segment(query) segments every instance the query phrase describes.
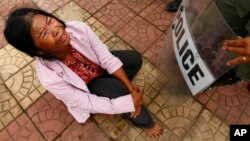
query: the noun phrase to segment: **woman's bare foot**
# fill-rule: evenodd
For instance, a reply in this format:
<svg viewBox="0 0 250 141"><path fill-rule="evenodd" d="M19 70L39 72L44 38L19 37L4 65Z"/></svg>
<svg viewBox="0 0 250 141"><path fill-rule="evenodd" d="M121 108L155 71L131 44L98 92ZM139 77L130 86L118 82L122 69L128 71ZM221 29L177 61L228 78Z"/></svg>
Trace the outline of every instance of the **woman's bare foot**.
<svg viewBox="0 0 250 141"><path fill-rule="evenodd" d="M151 128L146 128L144 129L146 133L149 137L155 138L159 138L160 136L164 134L164 130L159 124L155 123L155 125Z"/></svg>

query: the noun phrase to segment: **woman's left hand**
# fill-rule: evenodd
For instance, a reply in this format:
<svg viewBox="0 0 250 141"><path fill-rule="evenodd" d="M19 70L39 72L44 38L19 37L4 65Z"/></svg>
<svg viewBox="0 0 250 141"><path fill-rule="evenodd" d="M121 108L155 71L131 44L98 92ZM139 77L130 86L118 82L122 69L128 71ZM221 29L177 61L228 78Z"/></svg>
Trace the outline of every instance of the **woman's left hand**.
<svg viewBox="0 0 250 141"><path fill-rule="evenodd" d="M130 117L132 118L136 118L140 113L141 112L141 108L142 104L136 104L138 105L134 104L135 108L135 111L131 113ZM136 87L132 90L131 95L141 95L142 94L143 96L144 92L143 90L138 88L139 87ZM143 102L143 99L141 99L142 101L140 102Z"/></svg>
<svg viewBox="0 0 250 141"><path fill-rule="evenodd" d="M131 113L131 116L130 117L135 119L140 113L141 111L141 106L137 106L136 108L135 106L135 111Z"/></svg>
<svg viewBox="0 0 250 141"><path fill-rule="evenodd" d="M226 40L224 43L223 49L234 53L238 55L237 57L236 55L236 57L232 59L227 62L228 65L234 65L242 63L246 63L250 62L250 37L242 38L239 37L238 39L230 40Z"/></svg>

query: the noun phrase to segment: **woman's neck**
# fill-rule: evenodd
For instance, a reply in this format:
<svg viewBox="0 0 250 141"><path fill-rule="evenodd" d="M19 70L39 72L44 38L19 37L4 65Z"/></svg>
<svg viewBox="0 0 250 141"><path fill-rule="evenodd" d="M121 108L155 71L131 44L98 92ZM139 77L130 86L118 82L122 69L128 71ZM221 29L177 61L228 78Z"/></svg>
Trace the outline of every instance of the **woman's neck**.
<svg viewBox="0 0 250 141"><path fill-rule="evenodd" d="M75 61L76 60L74 56L73 56L71 52L70 52L66 54L63 60L71 61Z"/></svg>
<svg viewBox="0 0 250 141"><path fill-rule="evenodd" d="M75 61L75 59L73 55L72 54L71 49L71 45L69 45L69 46L65 52L60 58L59 56L59 60L64 60Z"/></svg>

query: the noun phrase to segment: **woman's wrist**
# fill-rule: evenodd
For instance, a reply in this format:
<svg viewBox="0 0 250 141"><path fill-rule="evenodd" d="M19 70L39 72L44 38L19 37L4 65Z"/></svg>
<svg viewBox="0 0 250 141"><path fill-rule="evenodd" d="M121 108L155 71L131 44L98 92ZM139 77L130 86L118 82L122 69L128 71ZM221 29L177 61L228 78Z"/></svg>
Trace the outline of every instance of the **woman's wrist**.
<svg viewBox="0 0 250 141"><path fill-rule="evenodd" d="M129 89L129 92L132 93L135 89L135 87L133 87Z"/></svg>
<svg viewBox="0 0 250 141"><path fill-rule="evenodd" d="M137 93L139 90L139 88L137 87L132 87L134 88L128 91L131 93L131 94L135 92Z"/></svg>
<svg viewBox="0 0 250 141"><path fill-rule="evenodd" d="M132 86L128 87L129 92L131 93L139 88L135 87L137 86L130 85Z"/></svg>

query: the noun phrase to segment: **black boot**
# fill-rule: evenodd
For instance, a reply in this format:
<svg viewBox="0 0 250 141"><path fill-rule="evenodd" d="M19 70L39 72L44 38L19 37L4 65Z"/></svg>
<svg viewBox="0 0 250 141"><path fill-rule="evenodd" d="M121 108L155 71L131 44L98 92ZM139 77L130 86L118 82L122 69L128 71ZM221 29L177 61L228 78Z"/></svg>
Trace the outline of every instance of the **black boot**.
<svg viewBox="0 0 250 141"><path fill-rule="evenodd" d="M182 1L183 0L175 0L173 1L168 4L167 3L166 10L166 11L171 12L176 12L178 9Z"/></svg>

